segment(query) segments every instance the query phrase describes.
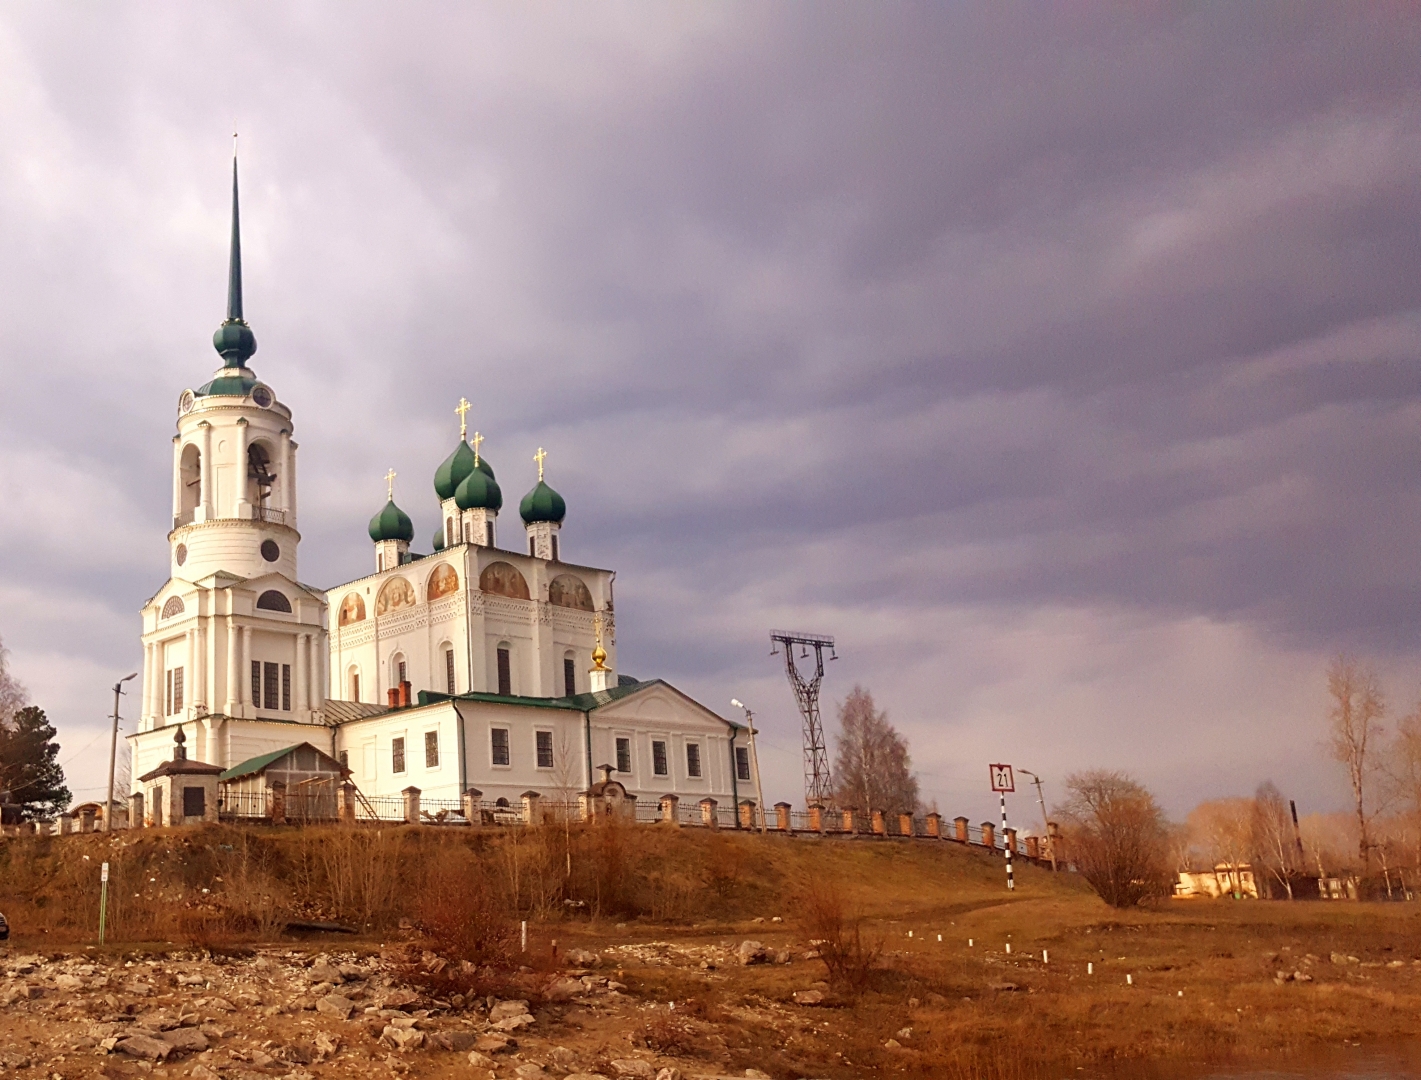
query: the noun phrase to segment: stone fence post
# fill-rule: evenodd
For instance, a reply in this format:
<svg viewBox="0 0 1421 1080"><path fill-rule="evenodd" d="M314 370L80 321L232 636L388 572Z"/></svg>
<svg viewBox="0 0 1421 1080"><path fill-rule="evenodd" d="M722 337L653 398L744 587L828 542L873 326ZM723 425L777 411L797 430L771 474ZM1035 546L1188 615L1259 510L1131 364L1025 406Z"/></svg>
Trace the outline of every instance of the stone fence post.
<svg viewBox="0 0 1421 1080"><path fill-rule="evenodd" d="M969 842L968 827L968 820L964 815L954 818L955 839L958 841L965 844Z"/></svg>
<svg viewBox="0 0 1421 1080"><path fill-rule="evenodd" d="M916 835L916 831L914 815L907 813L902 813L899 817L900 834L905 836L912 837Z"/></svg>
<svg viewBox="0 0 1421 1080"><path fill-rule="evenodd" d="M847 807L842 810L842 821L843 831L851 834L855 834L857 830L857 823L855 817L858 808L854 807Z"/></svg>
<svg viewBox="0 0 1421 1080"><path fill-rule="evenodd" d="M67 813L59 815L57 824L58 826L58 835L64 836L73 832L73 816Z"/></svg>
<svg viewBox="0 0 1421 1080"><path fill-rule="evenodd" d="M356 786L347 780L342 782L337 789L337 812L338 822L343 825L354 825L356 821Z"/></svg>
<svg viewBox="0 0 1421 1080"><path fill-rule="evenodd" d="M662 795L659 801L659 808L662 822L679 825L678 814L679 797L674 794Z"/></svg>
<svg viewBox="0 0 1421 1080"><path fill-rule="evenodd" d="M808 805L809 830L819 833L824 833L823 807L815 802Z"/></svg>
<svg viewBox="0 0 1421 1080"><path fill-rule="evenodd" d="M130 828L142 828L146 825L144 814L145 810L144 803L144 795L141 791L130 795Z"/></svg>
<svg viewBox="0 0 1421 1080"><path fill-rule="evenodd" d="M402 790L404 806L404 819L407 824L416 825L421 824L420 807L421 790L413 785Z"/></svg>
<svg viewBox="0 0 1421 1080"><path fill-rule="evenodd" d="M925 818L926 835L931 838L938 839L942 837L942 830L941 828L942 818L940 814L936 812L930 812Z"/></svg>
<svg viewBox="0 0 1421 1080"><path fill-rule="evenodd" d="M873 810L870 815L871 829L873 835L886 836L886 819L885 812L881 810Z"/></svg>
<svg viewBox="0 0 1421 1080"><path fill-rule="evenodd" d="M787 802L779 802L775 804L776 826L778 830L788 833L792 832L792 805Z"/></svg>
<svg viewBox="0 0 1421 1080"><path fill-rule="evenodd" d="M1040 858L1040 842L1039 837L1033 835L1027 837L1025 841L1027 858L1035 860Z"/></svg>
<svg viewBox="0 0 1421 1080"><path fill-rule="evenodd" d="M995 825L991 822L982 822L981 829L982 845L990 849L995 849Z"/></svg>
<svg viewBox="0 0 1421 1080"><path fill-rule="evenodd" d="M271 821L273 825L284 825L286 821L286 785L284 781L274 781L269 787L271 798Z"/></svg>
<svg viewBox="0 0 1421 1080"><path fill-rule="evenodd" d="M461 794L461 812L470 825L476 827L482 824L481 800L482 792L478 789L471 787Z"/></svg>
<svg viewBox="0 0 1421 1080"><path fill-rule="evenodd" d="M521 797L523 812L523 822L526 826L540 823L539 801L542 795L535 791L530 790L524 792Z"/></svg>
<svg viewBox="0 0 1421 1080"><path fill-rule="evenodd" d="M740 827L746 829L754 829L756 822L756 805L753 800L740 800L738 807L738 818Z"/></svg>
<svg viewBox="0 0 1421 1080"><path fill-rule="evenodd" d="M1004 832L1006 848L1011 851L1014 856L1018 853L1017 840L1017 830L1012 827L1008 827Z"/></svg>
<svg viewBox="0 0 1421 1080"><path fill-rule="evenodd" d="M703 824L713 829L718 828L717 800L710 798L701 799L699 804L701 812Z"/></svg>
<svg viewBox="0 0 1421 1080"><path fill-rule="evenodd" d="M87 808L81 811L80 818L80 832L87 834L94 831L95 819L94 810Z"/></svg>

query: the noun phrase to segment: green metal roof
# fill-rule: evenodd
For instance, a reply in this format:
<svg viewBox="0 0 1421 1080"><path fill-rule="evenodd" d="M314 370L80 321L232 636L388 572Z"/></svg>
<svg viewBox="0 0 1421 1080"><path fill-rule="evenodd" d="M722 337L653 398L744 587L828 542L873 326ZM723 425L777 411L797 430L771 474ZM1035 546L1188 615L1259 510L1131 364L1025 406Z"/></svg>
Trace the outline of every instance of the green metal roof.
<svg viewBox="0 0 1421 1080"><path fill-rule="evenodd" d="M193 393L197 396L229 396L246 397L257 384L257 380L253 377L230 375L220 376L197 388Z"/></svg>
<svg viewBox="0 0 1421 1080"><path fill-rule="evenodd" d="M249 759L222 772L219 776L219 781L227 781L258 773L279 759L289 754L307 743L299 743L288 747Z"/></svg>
<svg viewBox="0 0 1421 1080"><path fill-rule="evenodd" d="M590 712L654 685L663 685L678 695L700 705L662 679L622 682L620 675L618 685L605 691L593 692L555 698L527 697L476 692L454 695L444 694L432 691L418 691L417 706L433 705L448 701L460 700L580 712ZM733 728L742 729L743 725L721 717L717 717Z"/></svg>

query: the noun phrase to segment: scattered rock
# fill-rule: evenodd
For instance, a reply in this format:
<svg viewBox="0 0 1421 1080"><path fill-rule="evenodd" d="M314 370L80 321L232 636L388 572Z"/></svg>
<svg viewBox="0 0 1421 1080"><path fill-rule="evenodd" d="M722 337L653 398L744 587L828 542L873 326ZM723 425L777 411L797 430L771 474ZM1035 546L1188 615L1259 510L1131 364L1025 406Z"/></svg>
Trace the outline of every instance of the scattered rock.
<svg viewBox="0 0 1421 1080"><path fill-rule="evenodd" d="M896 1039L905 1040L911 1038L913 1030L911 1027L904 1027L894 1034Z"/></svg>
<svg viewBox="0 0 1421 1080"><path fill-rule="evenodd" d="M603 1074L593 1073L574 1073L566 1076L562 1080L609 1080Z"/></svg>
<svg viewBox="0 0 1421 1080"><path fill-rule="evenodd" d="M821 990L811 990L794 991L793 999L796 1004L808 1006L814 1006L822 1004L825 999L825 995Z"/></svg>
<svg viewBox="0 0 1421 1080"><path fill-rule="evenodd" d="M503 1019L523 1015L529 1012L527 1000L506 1000L497 1002L489 1011L488 1019L493 1023Z"/></svg>
<svg viewBox="0 0 1421 1080"><path fill-rule="evenodd" d="M494 1059L477 1050L471 1050L467 1056L468 1063L472 1066L492 1069L497 1065Z"/></svg>
<svg viewBox="0 0 1421 1080"><path fill-rule="evenodd" d="M541 1066L535 1063L528 1063L517 1066L514 1070L515 1075L521 1080L542 1080L548 1075Z"/></svg>
<svg viewBox="0 0 1421 1080"><path fill-rule="evenodd" d="M518 1049L516 1040L497 1032L490 1032L479 1036L475 1043L475 1050L484 1054L495 1054L507 1052Z"/></svg>
<svg viewBox="0 0 1421 1080"><path fill-rule="evenodd" d="M155 1061L166 1060L172 1049L171 1045L162 1040L144 1035L134 1035L119 1041L114 1048L118 1052L134 1057Z"/></svg>
<svg viewBox="0 0 1421 1080"><path fill-rule="evenodd" d="M749 965L768 962L768 951L761 942L748 940L741 943L736 952L737 957L742 965Z"/></svg>
<svg viewBox="0 0 1421 1080"><path fill-rule="evenodd" d="M569 978L559 978L549 985L544 994L549 1001L556 1002L567 1001L583 992L584 988L581 980Z"/></svg>
<svg viewBox="0 0 1421 1080"><path fill-rule="evenodd" d="M54 981L56 989L62 992L74 992L84 989L84 984L83 980L75 976L68 974L61 974L56 977Z"/></svg>
<svg viewBox="0 0 1421 1080"><path fill-rule="evenodd" d="M774 953L773 962L778 965L784 965L790 963L791 959L791 955L790 950L780 950Z"/></svg>
<svg viewBox="0 0 1421 1080"><path fill-rule="evenodd" d="M576 1053L568 1048L560 1046L556 1046L548 1053L554 1064L563 1070L572 1071L576 1063L577 1057Z"/></svg>
<svg viewBox="0 0 1421 1080"><path fill-rule="evenodd" d="M457 1052L466 1052L472 1050L479 1036L476 1032L463 1030L453 1030L431 1033L428 1040L431 1046L445 1050Z"/></svg>
<svg viewBox="0 0 1421 1080"><path fill-rule="evenodd" d="M190 1027L179 1027L163 1033L161 1039L171 1047L173 1052L180 1054L189 1053L200 1053L209 1049L209 1042L199 1029Z"/></svg>
<svg viewBox="0 0 1421 1080"><path fill-rule="evenodd" d="M220 1080L219 1074L214 1070L205 1065L197 1064L190 1070L188 1075L194 1080Z"/></svg>
<svg viewBox="0 0 1421 1080"><path fill-rule="evenodd" d="M893 1050L901 1048L901 1043L894 1038L890 1038L884 1044L886 1049Z"/></svg>
<svg viewBox="0 0 1421 1080"><path fill-rule="evenodd" d="M412 1027L397 1027L393 1025L388 1025L383 1029L379 1041L400 1051L405 1051L420 1048L424 1044L425 1034Z"/></svg>
<svg viewBox="0 0 1421 1080"><path fill-rule="evenodd" d="M317 1000L316 1005L316 1011L322 1014L345 1020L349 1018L355 1007L354 1003L347 998L338 994L329 994Z"/></svg>
<svg viewBox="0 0 1421 1080"><path fill-rule="evenodd" d="M769 1074L760 1070L752 1068L746 1068L744 1075L751 1080L772 1080Z"/></svg>
<svg viewBox="0 0 1421 1080"><path fill-rule="evenodd" d="M654 1080L656 1070L652 1064L645 1059L618 1059L610 1062L618 1077L632 1077L638 1080Z"/></svg>
<svg viewBox="0 0 1421 1080"><path fill-rule="evenodd" d="M1008 992L1017 991L1019 988L1017 984L1007 981L993 982L989 984L988 989L999 992Z"/></svg>
<svg viewBox="0 0 1421 1080"><path fill-rule="evenodd" d="M580 968L595 967L599 962L599 956L595 952L579 949L570 949L565 954L565 958L570 965Z"/></svg>
<svg viewBox="0 0 1421 1080"><path fill-rule="evenodd" d="M678 1067L663 1067L656 1075L655 1080L682 1080L682 1074Z"/></svg>
<svg viewBox="0 0 1421 1080"><path fill-rule="evenodd" d="M502 1032L512 1032L535 1024L535 1019L531 1014L526 1013L504 1018L491 1025L495 1029Z"/></svg>

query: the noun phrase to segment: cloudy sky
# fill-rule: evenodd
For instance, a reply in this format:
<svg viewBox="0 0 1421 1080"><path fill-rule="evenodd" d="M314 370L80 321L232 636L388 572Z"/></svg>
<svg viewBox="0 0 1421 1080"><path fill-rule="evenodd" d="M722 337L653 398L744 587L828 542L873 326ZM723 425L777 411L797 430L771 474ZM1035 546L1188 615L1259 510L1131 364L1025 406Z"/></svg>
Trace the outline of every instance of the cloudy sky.
<svg viewBox="0 0 1421 1080"><path fill-rule="evenodd" d="M1002 759L1042 773L1052 797L1071 768L1124 767L1151 785L1173 813L1271 777L1307 811L1344 803L1342 779L1323 757L1323 666L1343 648L1377 663L1397 713L1421 695L1421 484L1421 20L1405 5L1150 5L1143 16L1102 5L127 4L6 6L0 12L0 629L15 670L58 724L77 795L99 794L113 680L140 666L138 608L164 581L175 402L219 364L209 340L223 313L232 126L241 129L247 314L261 345L252 365L294 409L302 457L302 579L330 587L372 565L364 523L381 504L387 467L426 547L438 520L431 474L458 437L453 406L463 394L511 502L534 481L537 446L570 507L563 545L568 557L617 569L621 670L666 678L727 715L732 694L759 708L769 797L803 802L797 713L766 633L777 625L837 635L826 706L862 681L910 740L925 792L945 813L990 814L985 763Z"/></svg>

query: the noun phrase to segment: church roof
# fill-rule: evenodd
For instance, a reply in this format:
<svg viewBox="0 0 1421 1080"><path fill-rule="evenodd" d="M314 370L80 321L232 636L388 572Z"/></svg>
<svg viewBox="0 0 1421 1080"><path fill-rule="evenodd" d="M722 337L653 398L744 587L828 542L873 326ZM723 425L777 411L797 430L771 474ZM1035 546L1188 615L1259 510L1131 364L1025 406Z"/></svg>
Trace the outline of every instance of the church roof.
<svg viewBox="0 0 1421 1080"><path fill-rule="evenodd" d="M153 770L139 777L139 782L145 782L162 777L172 775L206 775L222 773L221 767L216 765L189 759L184 760L169 760L165 761Z"/></svg>
<svg viewBox="0 0 1421 1080"><path fill-rule="evenodd" d="M479 692L451 695L430 691L419 691L417 705L422 706L456 700L581 712L591 712L657 685L662 686L701 708L706 708L664 680L658 679L639 681L626 676L618 676L618 686L606 690L553 698L527 697ZM741 729L744 725L714 715L733 728Z"/></svg>
<svg viewBox="0 0 1421 1080"><path fill-rule="evenodd" d="M520 504L520 514L525 523L544 522L561 523L566 515L566 505L564 499L544 481L540 478L534 488L525 495Z"/></svg>
<svg viewBox="0 0 1421 1080"><path fill-rule="evenodd" d="M334 725L381 715L390 711L389 707L385 705L327 699L322 703L321 710L325 717L327 724Z"/></svg>

